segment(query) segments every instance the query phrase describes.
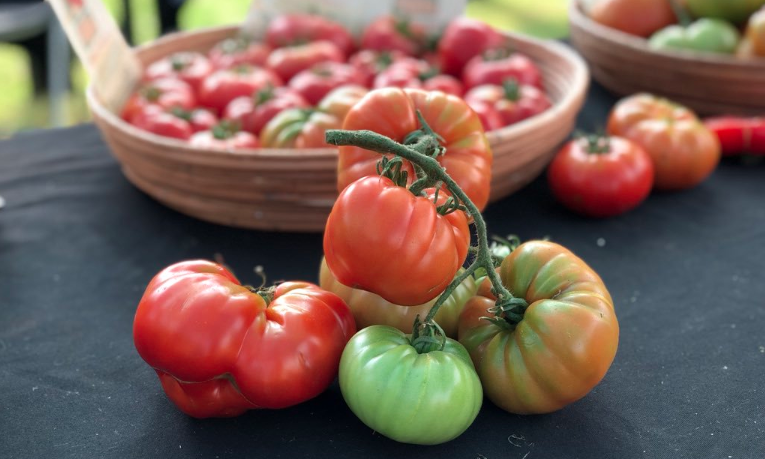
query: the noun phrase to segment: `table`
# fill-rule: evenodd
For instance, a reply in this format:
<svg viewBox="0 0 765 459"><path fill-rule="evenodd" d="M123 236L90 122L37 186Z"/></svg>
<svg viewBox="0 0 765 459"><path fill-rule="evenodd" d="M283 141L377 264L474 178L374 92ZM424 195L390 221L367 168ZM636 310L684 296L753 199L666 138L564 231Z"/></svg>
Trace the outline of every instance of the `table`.
<svg viewBox="0 0 765 459"><path fill-rule="evenodd" d="M136 355L131 336L132 319L141 294L151 277L166 265L185 259L221 255L245 282L257 282L251 267L265 265L270 279L316 279L321 252L321 235L257 232L223 227L198 221L165 208L127 183L92 124L72 128L30 132L0 143L0 192L8 201L0 216L0 456L5 458L132 457L283 457L384 458L420 455L467 458L765 458L765 284L762 280L765 250L765 163L726 160L709 180L694 189L676 193L655 193L637 210L609 220L590 220L570 214L554 201L542 177L518 193L489 207L485 215L490 232L501 235L513 233L524 239L548 236L572 249L600 273L612 293L621 328L620 347L612 367L600 385L585 398L554 414L521 417L503 412L486 400L477 420L465 434L450 443L430 448L395 443L368 429L347 409L336 383L318 398L288 410L251 412L234 419L194 420L180 413L163 395L153 371ZM601 125L614 99L597 86L593 87L578 126L589 130Z"/></svg>

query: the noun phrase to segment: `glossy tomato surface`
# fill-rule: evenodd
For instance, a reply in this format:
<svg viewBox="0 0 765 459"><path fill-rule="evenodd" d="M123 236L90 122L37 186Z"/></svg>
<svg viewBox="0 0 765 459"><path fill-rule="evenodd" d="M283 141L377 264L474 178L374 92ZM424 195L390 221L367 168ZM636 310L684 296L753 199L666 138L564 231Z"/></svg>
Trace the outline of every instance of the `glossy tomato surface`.
<svg viewBox="0 0 765 459"><path fill-rule="evenodd" d="M324 62L344 62L345 58L342 51L333 43L328 41L317 41L305 44L281 48L274 50L269 56L266 63L266 67L278 75L284 82L288 82L292 77L304 70L309 69L315 65Z"/></svg>
<svg viewBox="0 0 765 459"><path fill-rule="evenodd" d="M266 43L275 48L279 48L305 44L318 41L328 41L332 43L346 56L350 55L355 48L354 40L348 30L340 24L318 15L302 14L286 14L275 18L269 22L266 32Z"/></svg>
<svg viewBox="0 0 765 459"><path fill-rule="evenodd" d="M507 79L513 79L521 85L528 85L543 89L543 84L541 72L535 63L527 56L517 52L509 53L503 50L493 50L493 51L473 58L467 63L462 76L465 87L469 89L483 84L502 85Z"/></svg>
<svg viewBox="0 0 765 459"><path fill-rule="evenodd" d="M196 105L197 101L192 88L181 79L169 78L161 78L141 84L137 90L128 98L122 110L121 117L129 122L133 122L136 116L141 115L148 110L154 112L158 108L164 111L174 108L179 108L185 110L190 110Z"/></svg>
<svg viewBox="0 0 765 459"><path fill-rule="evenodd" d="M550 108L552 104L544 92L534 86L523 84L519 85L513 80L505 80L505 86L489 84L474 87L465 94L465 101L471 106L482 103L491 105L500 116L504 126L513 124L539 114Z"/></svg>
<svg viewBox="0 0 765 459"><path fill-rule="evenodd" d="M370 50L381 51L397 51L410 56L418 56L425 48L427 39L427 35L424 29L420 25L390 16L381 16L368 25L361 38L361 48Z"/></svg>
<svg viewBox="0 0 765 459"><path fill-rule="evenodd" d="M261 42L248 40L241 38L231 38L223 41L215 45L208 54L210 62L216 69L227 69L241 65L264 66L272 48Z"/></svg>
<svg viewBox="0 0 765 459"><path fill-rule="evenodd" d="M473 58L490 49L504 48L506 40L498 31L482 21L463 17L458 17L450 22L444 31L438 45L438 51L439 61L443 72L461 78L465 65Z"/></svg>
<svg viewBox="0 0 765 459"><path fill-rule="evenodd" d="M228 104L237 97L252 96L264 88L282 86L282 80L274 73L266 69L247 65L243 65L229 69L219 70L210 75L203 82L199 94L199 103L203 106L211 109L217 114L222 114Z"/></svg>
<svg viewBox="0 0 765 459"><path fill-rule="evenodd" d="M669 1L665 0L586 0L585 5L585 12L595 21L612 28L637 36L646 37L667 26L678 22Z"/></svg>
<svg viewBox="0 0 765 459"><path fill-rule="evenodd" d="M325 141L325 132L330 129L339 129L342 125L342 120L333 115L310 109L293 108L281 111L265 125L261 132L260 140L263 148L324 148L328 147Z"/></svg>
<svg viewBox="0 0 765 459"><path fill-rule="evenodd" d="M226 106L223 117L237 122L243 130L259 136L265 125L279 113L289 108L306 108L311 105L298 93L287 87L267 87L258 91L254 95L237 97Z"/></svg>
<svg viewBox="0 0 765 459"><path fill-rule="evenodd" d="M345 85L364 85L365 81L364 77L356 68L351 65L333 62L324 62L315 65L309 69L303 71L294 76L289 83L290 88L291 88L302 96L312 105L316 105L332 90Z"/></svg>
<svg viewBox="0 0 765 459"><path fill-rule="evenodd" d="M192 52L178 52L157 61L151 64L146 68L145 75L145 79L149 80L153 80L161 78L177 78L182 80L191 86L195 92L199 90L203 80L215 70L206 57L200 53Z"/></svg>

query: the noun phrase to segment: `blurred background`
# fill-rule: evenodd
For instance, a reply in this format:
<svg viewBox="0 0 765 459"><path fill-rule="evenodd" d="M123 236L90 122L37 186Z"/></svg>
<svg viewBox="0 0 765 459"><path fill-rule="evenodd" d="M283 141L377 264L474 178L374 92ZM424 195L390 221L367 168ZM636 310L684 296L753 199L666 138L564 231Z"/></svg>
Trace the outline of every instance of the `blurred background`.
<svg viewBox="0 0 765 459"><path fill-rule="evenodd" d="M40 1L30 0L0 0L0 125L0 139L20 130L48 127L52 125L72 125L90 120L83 94L88 78L72 52L66 95L60 101L57 119L52 119L47 91L47 54L49 47L46 15L49 8ZM134 45L142 44L174 29L193 29L240 22L245 16L252 0L103 0L122 28L125 34ZM567 0L472 0L468 2L466 15L483 20L501 29L518 31L544 38L560 38L567 35Z"/></svg>

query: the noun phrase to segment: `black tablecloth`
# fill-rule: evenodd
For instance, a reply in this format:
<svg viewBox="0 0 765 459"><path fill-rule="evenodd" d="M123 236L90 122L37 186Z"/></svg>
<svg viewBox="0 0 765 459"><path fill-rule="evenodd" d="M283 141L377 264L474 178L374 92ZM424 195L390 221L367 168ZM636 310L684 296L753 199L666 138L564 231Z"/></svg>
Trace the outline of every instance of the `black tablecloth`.
<svg viewBox="0 0 765 459"><path fill-rule="evenodd" d="M69 129L31 132L0 143L0 193L8 202L0 214L0 458L128 457L412 457L416 455L469 458L763 458L765 454L765 284L762 280L765 250L765 165L726 160L707 182L687 192L654 194L640 208L623 216L601 221L573 216L554 202L543 177L513 196L490 206L485 215L491 233L520 235L524 239L548 236L579 254L600 273L613 295L621 329L619 351L607 376L586 398L556 413L538 416L511 416L486 401L474 425L458 439L436 447L420 447L395 443L365 427L346 407L336 383L318 398L296 407L277 411L254 411L233 419L194 420L182 414L166 399L153 371L139 358L132 343L131 328L136 305L148 281L160 268L183 259L221 255L245 281L256 282L250 268L262 263L272 279L316 279L321 252L321 235L272 233L234 229L201 222L165 208L127 183L92 124ZM589 129L601 126L614 99L595 87L578 124Z"/></svg>

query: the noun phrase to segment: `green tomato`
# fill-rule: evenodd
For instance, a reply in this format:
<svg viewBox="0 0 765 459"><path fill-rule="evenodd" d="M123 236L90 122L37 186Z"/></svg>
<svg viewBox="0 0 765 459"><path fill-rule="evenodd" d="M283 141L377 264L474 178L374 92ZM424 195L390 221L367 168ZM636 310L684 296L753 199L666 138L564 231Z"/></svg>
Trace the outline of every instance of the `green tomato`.
<svg viewBox="0 0 765 459"><path fill-rule="evenodd" d="M685 0L686 6L690 12L695 17L703 17L723 19L736 23L743 23L748 17L765 4L765 0Z"/></svg>
<svg viewBox="0 0 765 459"><path fill-rule="evenodd" d="M446 338L444 349L419 354L411 343L411 336L389 326L375 325L359 331L348 343L341 357L339 372L339 383L344 398L349 407L366 425L389 438L400 442L427 445L440 444L456 438L470 426L479 412L483 398L482 388L467 351L456 341Z"/></svg>
<svg viewBox="0 0 765 459"><path fill-rule="evenodd" d="M715 19L699 19L687 27L676 25L669 26L655 33L649 40L649 46L654 49L662 50L675 49L681 49L706 52L730 54L734 53L740 40L740 35L737 29L726 21Z"/></svg>

